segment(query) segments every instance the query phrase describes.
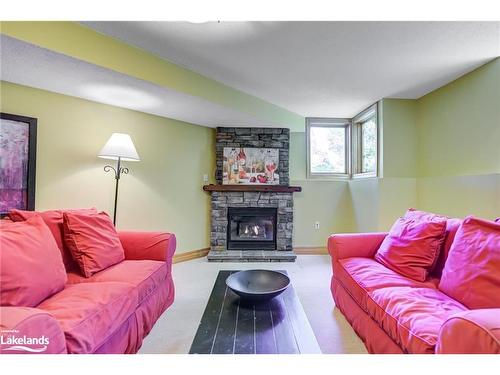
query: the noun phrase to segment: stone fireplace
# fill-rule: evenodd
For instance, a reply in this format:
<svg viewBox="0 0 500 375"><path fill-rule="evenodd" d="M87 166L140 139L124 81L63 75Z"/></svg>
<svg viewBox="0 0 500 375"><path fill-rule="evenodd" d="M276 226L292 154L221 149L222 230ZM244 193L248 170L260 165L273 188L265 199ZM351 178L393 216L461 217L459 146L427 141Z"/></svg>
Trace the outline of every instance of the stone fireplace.
<svg viewBox="0 0 500 375"><path fill-rule="evenodd" d="M216 185L205 185L204 190L211 193L211 247L208 257L208 261L294 261L296 257L293 251L292 241L293 235L293 194L302 188L289 186L289 129L261 128L235 128L219 127L216 131ZM279 185L260 185L256 184L248 185L222 185L223 167L223 153L224 147L236 147L274 148L279 150L279 165L277 171L279 175Z"/></svg>

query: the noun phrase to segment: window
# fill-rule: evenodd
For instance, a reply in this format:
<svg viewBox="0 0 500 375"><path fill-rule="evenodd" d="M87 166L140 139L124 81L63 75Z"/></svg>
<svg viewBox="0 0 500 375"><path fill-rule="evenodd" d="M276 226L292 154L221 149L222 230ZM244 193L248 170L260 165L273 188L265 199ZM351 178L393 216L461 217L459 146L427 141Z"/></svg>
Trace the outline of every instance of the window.
<svg viewBox="0 0 500 375"><path fill-rule="evenodd" d="M378 123L377 104L374 105L363 111L352 119L322 118L307 118L306 123L307 155L307 170L308 178L347 178L374 177L378 175Z"/></svg>
<svg viewBox="0 0 500 375"><path fill-rule="evenodd" d="M352 161L352 173L353 177L370 177L377 176L378 152L378 143L377 110L377 105L375 104L354 117L352 121Z"/></svg>
<svg viewBox="0 0 500 375"><path fill-rule="evenodd" d="M308 176L312 178L331 177L348 177L349 169L348 154L348 145L350 120L346 119L333 119L307 118L307 125L308 171Z"/></svg>

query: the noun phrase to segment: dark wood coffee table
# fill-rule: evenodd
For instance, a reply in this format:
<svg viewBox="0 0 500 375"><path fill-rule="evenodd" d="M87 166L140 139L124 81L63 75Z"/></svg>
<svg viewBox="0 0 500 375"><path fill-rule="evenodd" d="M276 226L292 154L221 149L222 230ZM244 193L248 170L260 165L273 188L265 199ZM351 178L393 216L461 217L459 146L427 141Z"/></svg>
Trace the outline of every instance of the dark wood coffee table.
<svg viewBox="0 0 500 375"><path fill-rule="evenodd" d="M242 300L226 286L225 281L228 276L236 271L220 271L217 278L191 347L189 354L299 354L303 353L313 354L321 352L305 313L292 285L284 292L270 301L259 304L246 303Z"/></svg>

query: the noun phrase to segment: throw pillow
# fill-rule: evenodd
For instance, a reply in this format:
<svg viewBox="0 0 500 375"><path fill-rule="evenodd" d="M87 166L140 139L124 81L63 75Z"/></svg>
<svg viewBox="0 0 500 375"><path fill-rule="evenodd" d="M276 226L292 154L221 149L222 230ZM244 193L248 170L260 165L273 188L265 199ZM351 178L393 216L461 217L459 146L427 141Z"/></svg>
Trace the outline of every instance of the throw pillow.
<svg viewBox="0 0 500 375"><path fill-rule="evenodd" d="M417 281L425 281L429 273L435 265L445 236L447 218L445 217L421 211L410 209L405 215L396 221L383 241L375 256L376 260L388 268L402 275Z"/></svg>
<svg viewBox="0 0 500 375"><path fill-rule="evenodd" d="M67 276L58 247L50 230L40 217L34 217L22 222L15 222L2 220L0 226L0 306L15 306L34 307L47 298L63 289L67 280Z"/></svg>
<svg viewBox="0 0 500 375"><path fill-rule="evenodd" d="M469 216L463 222L458 230L446 261L438 288L470 309L500 308L500 223L481 219Z"/></svg>
<svg viewBox="0 0 500 375"><path fill-rule="evenodd" d="M58 210L36 211L27 211L14 209L9 212L9 218L13 221L23 221L36 216L40 216L47 225L53 235L61 254L67 272L73 271L78 269L78 266L73 259L69 250L65 245L63 239L63 215L64 211L89 213L93 212L95 213L98 211L94 208L90 208L88 209Z"/></svg>
<svg viewBox="0 0 500 375"><path fill-rule="evenodd" d="M124 259L124 251L114 226L108 215L104 212L94 213L64 212L63 217L63 231L65 244L69 249L80 270L85 277L89 277L93 274L120 262Z"/></svg>

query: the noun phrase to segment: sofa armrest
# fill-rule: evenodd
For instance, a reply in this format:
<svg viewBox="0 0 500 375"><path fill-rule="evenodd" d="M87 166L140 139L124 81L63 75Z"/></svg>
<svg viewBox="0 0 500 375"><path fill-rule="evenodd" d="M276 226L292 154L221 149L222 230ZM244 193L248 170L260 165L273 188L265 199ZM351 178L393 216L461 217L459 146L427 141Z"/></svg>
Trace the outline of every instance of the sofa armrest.
<svg viewBox="0 0 500 375"><path fill-rule="evenodd" d="M440 330L436 347L436 353L445 354L500 354L500 308L470 310L455 314L446 320Z"/></svg>
<svg viewBox="0 0 500 375"><path fill-rule="evenodd" d="M126 260L155 260L171 262L176 248L176 238L174 234L163 232L143 232L121 231L118 234L124 250Z"/></svg>
<svg viewBox="0 0 500 375"><path fill-rule="evenodd" d="M66 353L66 342L64 334L57 321L52 315L45 311L40 309L27 307L14 307L6 306L0 308L0 337L1 335L0 352L3 354L27 353L27 354L40 353L53 354ZM31 344L23 341L25 336L28 339L36 339L37 342Z"/></svg>
<svg viewBox="0 0 500 375"><path fill-rule="evenodd" d="M328 242L328 250L333 260L336 261L347 258L356 257L373 258L383 240L387 236L387 232L377 232L375 233L362 233L340 234L334 234L329 237Z"/></svg>

